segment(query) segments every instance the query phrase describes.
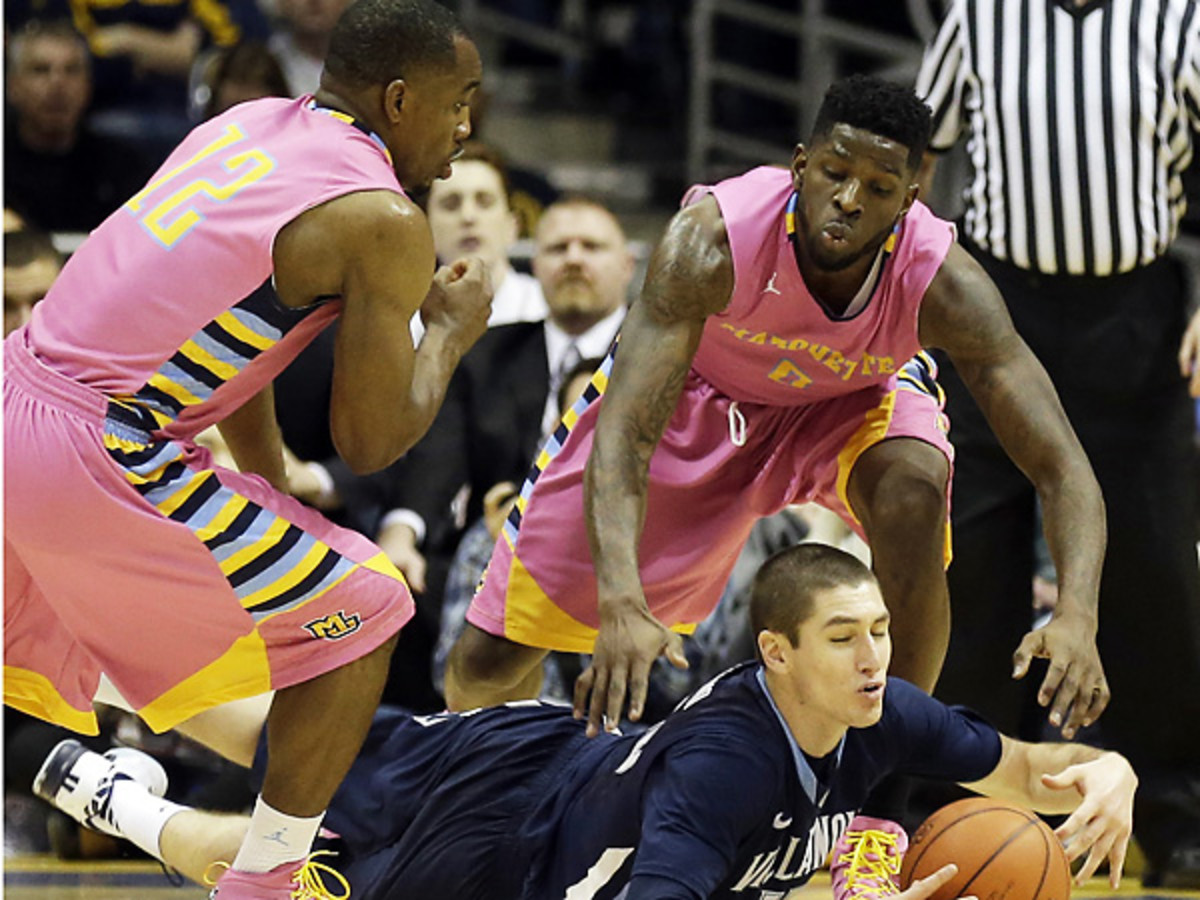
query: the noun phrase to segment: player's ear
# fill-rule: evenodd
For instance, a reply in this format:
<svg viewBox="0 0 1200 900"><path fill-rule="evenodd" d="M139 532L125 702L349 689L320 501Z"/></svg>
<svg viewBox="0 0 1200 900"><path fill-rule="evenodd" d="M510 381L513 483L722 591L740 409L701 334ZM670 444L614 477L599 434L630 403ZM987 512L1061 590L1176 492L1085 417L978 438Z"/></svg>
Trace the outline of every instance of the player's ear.
<svg viewBox="0 0 1200 900"><path fill-rule="evenodd" d="M401 114L407 90L406 82L402 79L395 79L387 84L384 89L384 113L390 121L396 121Z"/></svg>
<svg viewBox="0 0 1200 900"><path fill-rule="evenodd" d="M807 148L802 144L797 144L794 150L793 156L790 168L792 173L793 185L795 190L799 190L802 185L804 172L807 165Z"/></svg>
<svg viewBox="0 0 1200 900"><path fill-rule="evenodd" d="M786 671L788 666L786 656L784 652L784 636L770 630L764 629L757 635L757 642L760 655L767 668L776 671Z"/></svg>

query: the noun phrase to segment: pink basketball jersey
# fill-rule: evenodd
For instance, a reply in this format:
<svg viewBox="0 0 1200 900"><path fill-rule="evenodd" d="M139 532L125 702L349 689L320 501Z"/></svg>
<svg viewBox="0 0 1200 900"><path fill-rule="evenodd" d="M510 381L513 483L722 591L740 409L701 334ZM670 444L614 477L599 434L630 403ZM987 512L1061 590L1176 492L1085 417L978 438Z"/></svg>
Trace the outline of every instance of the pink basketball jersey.
<svg viewBox="0 0 1200 900"><path fill-rule="evenodd" d="M694 186L685 197L685 206L711 192L721 208L733 257L735 284L729 307L708 319L692 369L732 400L782 406L805 405L885 381L921 349L917 332L918 309L924 294L954 240L954 225L934 216L921 202L915 202L902 222L870 298L861 310L844 318L831 315L807 290L788 235L785 209L793 190L790 170L762 166L712 186Z"/></svg>
<svg viewBox="0 0 1200 900"><path fill-rule="evenodd" d="M30 347L46 366L104 393L148 430L188 437L221 418L270 381L341 308L335 297L302 310L284 308L271 288L273 243L279 231L305 210L353 191L384 189L402 194L383 143L344 115L317 107L310 98L259 100L237 106L192 131L164 163L148 184L101 224L71 258L46 298L36 308L26 336Z"/></svg>

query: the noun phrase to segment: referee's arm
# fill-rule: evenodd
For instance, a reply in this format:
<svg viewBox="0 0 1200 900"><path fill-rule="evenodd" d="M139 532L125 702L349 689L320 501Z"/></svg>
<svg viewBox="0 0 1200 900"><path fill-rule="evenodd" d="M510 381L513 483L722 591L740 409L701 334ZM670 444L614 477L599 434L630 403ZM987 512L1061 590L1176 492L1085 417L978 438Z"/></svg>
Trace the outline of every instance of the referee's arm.
<svg viewBox="0 0 1200 900"><path fill-rule="evenodd" d="M930 198L939 156L952 148L962 135L965 126L963 117L964 77L965 5L961 2L953 2L935 36L926 49L914 86L914 93L929 106L932 112L932 130L928 149L924 155L917 177L921 197Z"/></svg>

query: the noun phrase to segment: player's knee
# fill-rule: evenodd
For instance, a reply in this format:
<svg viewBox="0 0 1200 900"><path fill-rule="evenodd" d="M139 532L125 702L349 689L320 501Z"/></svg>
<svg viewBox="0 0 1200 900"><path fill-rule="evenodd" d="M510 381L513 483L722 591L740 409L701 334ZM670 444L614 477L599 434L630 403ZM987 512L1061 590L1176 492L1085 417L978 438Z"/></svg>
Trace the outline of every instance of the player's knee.
<svg viewBox="0 0 1200 900"><path fill-rule="evenodd" d="M855 464L848 486L852 507L870 532L908 530L920 527L936 528L946 516L946 497L950 468L946 457L936 448L923 442L909 439L887 440L868 449Z"/></svg>
<svg viewBox="0 0 1200 900"><path fill-rule="evenodd" d="M908 534L911 538L921 534L939 534L946 515L946 500L945 483L933 473L912 470L892 473L881 482L880 489L873 495L869 517L874 531L892 534Z"/></svg>
<svg viewBox="0 0 1200 900"><path fill-rule="evenodd" d="M488 634L469 624L451 649L447 665L447 700L454 689L468 694L478 689L491 692L503 691L519 685L528 674L530 662L521 646L505 639Z"/></svg>

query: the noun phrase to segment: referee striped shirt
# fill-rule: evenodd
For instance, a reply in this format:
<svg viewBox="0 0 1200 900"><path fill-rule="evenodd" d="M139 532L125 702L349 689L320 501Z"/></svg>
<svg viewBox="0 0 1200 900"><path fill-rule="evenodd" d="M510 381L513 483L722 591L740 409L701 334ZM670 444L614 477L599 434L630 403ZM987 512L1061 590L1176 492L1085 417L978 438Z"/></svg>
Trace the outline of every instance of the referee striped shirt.
<svg viewBox="0 0 1200 900"><path fill-rule="evenodd" d="M1192 130L1200 127L1200 21L1196 0L1093 0L1080 9L1070 0L953 0L938 34L927 50L915 89L935 113L931 151L949 150L965 130L973 174L965 192L964 235L995 257L1031 271L1104 276L1146 265L1164 253L1174 238L1186 205L1181 174L1192 159Z"/></svg>

